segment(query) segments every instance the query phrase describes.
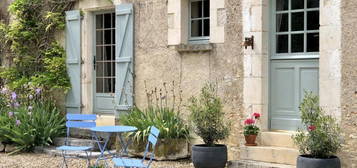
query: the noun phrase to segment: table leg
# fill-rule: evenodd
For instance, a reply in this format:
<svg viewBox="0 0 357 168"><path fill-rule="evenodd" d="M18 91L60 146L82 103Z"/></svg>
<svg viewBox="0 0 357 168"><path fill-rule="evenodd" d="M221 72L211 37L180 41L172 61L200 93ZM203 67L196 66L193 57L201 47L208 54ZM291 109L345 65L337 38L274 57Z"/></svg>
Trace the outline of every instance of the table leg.
<svg viewBox="0 0 357 168"><path fill-rule="evenodd" d="M101 153L99 157L97 159L95 165L98 166L98 162L101 160L104 160L105 164L105 167L108 167L108 164L104 155L105 151L107 151L111 156L111 153L106 148L111 135L111 133L108 133L107 139L106 137L103 145L101 144L99 139L96 133L95 132L93 133L98 145L99 149Z"/></svg>

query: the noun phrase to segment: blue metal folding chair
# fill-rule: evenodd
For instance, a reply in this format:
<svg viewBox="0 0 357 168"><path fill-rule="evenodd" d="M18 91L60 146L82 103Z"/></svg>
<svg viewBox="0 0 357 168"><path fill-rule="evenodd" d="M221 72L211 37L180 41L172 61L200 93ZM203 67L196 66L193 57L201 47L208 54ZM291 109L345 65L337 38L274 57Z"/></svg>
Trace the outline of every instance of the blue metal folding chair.
<svg viewBox="0 0 357 168"><path fill-rule="evenodd" d="M67 152L70 151L82 151L86 154L86 158L88 167L90 166L90 159L88 153L94 147L92 146L71 146L68 142L68 141L70 137L70 128L91 128L96 126L96 115L86 114L67 114L66 117L67 119L66 124L67 130L67 134L64 145L56 148L57 150L61 150L62 152L63 162L61 166L62 167L68 167L67 163L66 158L77 158L79 157L71 156L67 156ZM93 135L92 137L92 142L93 140Z"/></svg>
<svg viewBox="0 0 357 168"><path fill-rule="evenodd" d="M156 127L152 126L150 130L150 133L148 137L148 142L144 153L144 157L141 159L120 158L114 158L113 160L115 167L124 167L143 168L149 168L154 158L154 152L155 146L157 142L159 134L159 130ZM147 165L144 164L144 160L150 157L150 159Z"/></svg>

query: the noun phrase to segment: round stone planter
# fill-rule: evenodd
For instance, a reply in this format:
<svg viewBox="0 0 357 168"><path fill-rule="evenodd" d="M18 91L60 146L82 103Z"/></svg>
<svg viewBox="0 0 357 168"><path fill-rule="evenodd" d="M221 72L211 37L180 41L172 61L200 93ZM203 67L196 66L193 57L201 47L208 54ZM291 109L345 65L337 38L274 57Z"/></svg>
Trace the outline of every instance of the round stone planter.
<svg viewBox="0 0 357 168"><path fill-rule="evenodd" d="M297 159L297 168L341 168L340 158L339 160L339 158L334 156L335 157L328 158L322 159L324 158L312 158L308 156L304 155L299 155Z"/></svg>
<svg viewBox="0 0 357 168"><path fill-rule="evenodd" d="M184 139L160 139L157 144L155 148L155 160L176 160L180 159L187 158L190 156L188 142ZM129 147L128 151L130 155L142 157L144 153L147 142L133 142Z"/></svg>
<svg viewBox="0 0 357 168"><path fill-rule="evenodd" d="M210 147L202 144L200 145L193 145L192 148L192 161L194 165L195 168L225 168L227 160L227 147L224 145L217 145L213 147Z"/></svg>

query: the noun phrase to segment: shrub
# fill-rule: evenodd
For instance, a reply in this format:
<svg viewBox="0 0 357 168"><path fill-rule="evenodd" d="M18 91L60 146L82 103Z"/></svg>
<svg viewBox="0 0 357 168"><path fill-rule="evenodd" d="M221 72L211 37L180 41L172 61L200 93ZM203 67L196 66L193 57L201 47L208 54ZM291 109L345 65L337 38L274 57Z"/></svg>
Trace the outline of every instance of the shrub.
<svg viewBox="0 0 357 168"><path fill-rule="evenodd" d="M155 88L150 91L146 89L147 101L148 106L143 110L137 107L134 107L129 114L120 117L120 123L126 125L135 126L139 130L129 135L134 135L134 140L138 142L145 142L150 131L150 126L154 126L158 128L160 132L159 138L164 139L184 139L188 141L190 138L190 134L189 127L181 117L180 111L181 99L180 95L178 100L176 98L175 86L174 81L171 86L171 94L169 94L166 83L163 84L163 88L159 89L155 87ZM179 103L176 106L177 100ZM182 92L178 92L179 94Z"/></svg>
<svg viewBox="0 0 357 168"><path fill-rule="evenodd" d="M201 137L206 145L210 146L214 146L217 141L222 140L228 137L229 133L229 125L224 120L224 113L222 110L223 107L220 99L217 95L215 85L208 83L201 90L199 98L193 97L190 98L190 105L188 106L191 113L191 119L193 123L195 130L196 134Z"/></svg>
<svg viewBox="0 0 357 168"><path fill-rule="evenodd" d="M341 140L340 129L334 118L330 115L326 115L319 105L319 101L318 97L310 92L306 92L303 100L299 107L301 112L301 118L304 128L305 129L298 129L298 133L295 135L293 137L295 143L299 148L300 152L305 155L316 158L328 158L333 156L338 151L341 146Z"/></svg>
<svg viewBox="0 0 357 168"><path fill-rule="evenodd" d="M0 139L3 143L14 144L17 149L13 153L24 151L29 151L33 150L35 146L46 146L50 145L55 137L62 136L65 132L65 119L63 114L58 110L50 99L46 98L46 100L40 95L41 89L35 89L32 94L18 94L8 91L0 93L0 96L7 105L0 110Z"/></svg>

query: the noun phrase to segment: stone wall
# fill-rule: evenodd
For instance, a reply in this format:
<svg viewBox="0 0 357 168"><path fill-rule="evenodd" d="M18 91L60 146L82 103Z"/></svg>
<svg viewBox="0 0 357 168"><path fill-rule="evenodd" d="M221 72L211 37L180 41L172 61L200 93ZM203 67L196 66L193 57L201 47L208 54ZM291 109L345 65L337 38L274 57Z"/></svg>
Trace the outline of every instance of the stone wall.
<svg viewBox="0 0 357 168"><path fill-rule="evenodd" d="M357 125L357 44L357 14L356 10L357 6L357 2L354 0L345 0L341 1L342 27L342 72L341 87L342 95L341 99L342 113L342 124L341 126L344 131L344 137L345 143L341 153L343 163L343 167L350 167L352 168L357 167L357 131L356 133Z"/></svg>

